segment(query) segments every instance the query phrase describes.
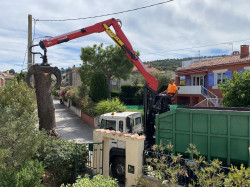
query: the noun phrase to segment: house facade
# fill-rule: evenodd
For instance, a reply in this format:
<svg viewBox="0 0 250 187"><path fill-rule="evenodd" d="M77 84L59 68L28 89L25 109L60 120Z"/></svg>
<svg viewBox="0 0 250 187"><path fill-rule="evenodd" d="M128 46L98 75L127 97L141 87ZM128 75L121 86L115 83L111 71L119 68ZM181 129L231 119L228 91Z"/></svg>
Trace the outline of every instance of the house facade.
<svg viewBox="0 0 250 187"><path fill-rule="evenodd" d="M79 71L80 67L77 67L73 66L71 70L68 72L63 74L62 77L63 77L61 85L63 87L69 86L73 86L78 87L76 86L81 86L82 83L81 80Z"/></svg>
<svg viewBox="0 0 250 187"><path fill-rule="evenodd" d="M14 75L10 74L9 75L9 71L4 71L6 72L0 72L0 87L4 86L5 84L9 82L9 81L15 77Z"/></svg>
<svg viewBox="0 0 250 187"><path fill-rule="evenodd" d="M125 80L123 79L115 80L111 80L111 83L112 89L119 90L120 90L122 85L130 84L131 85L135 82L134 77L135 79L136 75L139 75L140 74L139 70L134 66L132 70L132 72L129 79ZM151 74L154 73L166 73L163 71L161 71L153 67L152 68L152 64L150 61L148 64L144 64L144 65ZM170 73L169 71L168 73Z"/></svg>
<svg viewBox="0 0 250 187"><path fill-rule="evenodd" d="M244 72L246 70L250 70L250 66L249 45L242 45L240 52L235 51L231 56L227 56L209 60L205 60L197 62L185 67L180 68L175 71L176 75L176 83L178 87L179 85L178 95L176 99L177 104L187 104L193 106L220 106L222 101L222 93L218 87L219 83L224 82L226 78L231 79L234 71L240 72ZM185 76L185 86L180 86L180 77Z"/></svg>

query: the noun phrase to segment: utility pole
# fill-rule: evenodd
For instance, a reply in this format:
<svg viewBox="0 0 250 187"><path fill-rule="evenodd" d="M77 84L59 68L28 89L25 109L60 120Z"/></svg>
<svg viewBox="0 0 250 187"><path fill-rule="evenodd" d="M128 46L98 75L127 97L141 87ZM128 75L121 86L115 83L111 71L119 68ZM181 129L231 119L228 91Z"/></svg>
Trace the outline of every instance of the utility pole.
<svg viewBox="0 0 250 187"><path fill-rule="evenodd" d="M32 54L29 50L33 42L32 41L32 15L29 14L28 17L28 56L27 60L28 68L27 66L28 70L29 70L29 69L32 65Z"/></svg>

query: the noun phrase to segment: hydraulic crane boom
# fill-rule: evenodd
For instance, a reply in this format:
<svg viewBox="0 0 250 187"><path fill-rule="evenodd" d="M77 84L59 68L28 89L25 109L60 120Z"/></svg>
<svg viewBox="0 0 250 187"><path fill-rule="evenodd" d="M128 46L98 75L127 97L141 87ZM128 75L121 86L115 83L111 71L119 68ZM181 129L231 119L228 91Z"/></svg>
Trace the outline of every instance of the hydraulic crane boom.
<svg viewBox="0 0 250 187"><path fill-rule="evenodd" d="M136 54L132 47L132 46L121 29L119 24L118 23L119 21L113 18L111 19L97 23L91 26L87 27L71 32L58 36L48 39L43 40L39 42L40 47L45 50L49 47L55 45L75 39L84 36L95 33L99 33L105 31L114 41L122 50L124 50L130 60L136 67L145 79L147 83L147 84L152 90L157 91L158 87L158 81L147 69ZM110 29L110 26L113 26L115 33Z"/></svg>

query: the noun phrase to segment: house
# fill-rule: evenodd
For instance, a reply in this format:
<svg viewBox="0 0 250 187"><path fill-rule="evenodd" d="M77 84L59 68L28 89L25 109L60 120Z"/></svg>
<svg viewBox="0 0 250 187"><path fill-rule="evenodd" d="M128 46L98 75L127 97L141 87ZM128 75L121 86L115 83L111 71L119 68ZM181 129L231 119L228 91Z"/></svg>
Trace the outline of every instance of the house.
<svg viewBox="0 0 250 187"><path fill-rule="evenodd" d="M248 69L250 70L250 66L249 45L241 45L240 52L236 51L230 56L227 56L219 58L200 61L184 67L180 68L175 71L176 75L176 84L179 88L178 93L176 100L177 104L187 104L193 106L220 106L222 99L222 92L218 88L218 84L225 81L227 77L230 80L234 71L243 72ZM180 77L185 76L185 86L180 86Z"/></svg>
<svg viewBox="0 0 250 187"><path fill-rule="evenodd" d="M63 74L62 77L63 77L61 85L62 87L69 86L76 86L74 87L80 86L82 82L81 81L80 74L78 70L80 69L80 67L76 67L74 65L70 71Z"/></svg>
<svg viewBox="0 0 250 187"><path fill-rule="evenodd" d="M120 90L118 89L120 89L122 85L128 84L132 85L134 81L132 77L134 77L139 74L140 74L137 68L134 66L132 70L132 72L130 78L126 80L121 79L119 80L111 80L112 89ZM165 73L165 71L161 71L153 67L152 68L152 64L150 61L148 64L144 64L147 69L151 74L154 73ZM169 71L168 73L170 73Z"/></svg>
<svg viewBox="0 0 250 187"><path fill-rule="evenodd" d="M71 79L70 83L71 81L71 86L77 86L75 87L80 86L81 86L81 82L82 84L79 71L80 67L77 67L73 66L71 73Z"/></svg>
<svg viewBox="0 0 250 187"><path fill-rule="evenodd" d="M0 72L0 87L5 85L7 83L16 76L13 75L8 73L10 72L8 71L4 71L6 72Z"/></svg>

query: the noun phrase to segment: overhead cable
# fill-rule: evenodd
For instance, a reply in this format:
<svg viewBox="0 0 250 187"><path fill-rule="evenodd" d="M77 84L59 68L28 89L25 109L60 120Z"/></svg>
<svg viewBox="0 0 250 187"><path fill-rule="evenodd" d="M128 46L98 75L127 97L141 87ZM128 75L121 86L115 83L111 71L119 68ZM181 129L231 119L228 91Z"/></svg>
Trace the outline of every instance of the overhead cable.
<svg viewBox="0 0 250 187"><path fill-rule="evenodd" d="M167 0L169 1L165 1L149 5L137 8L127 10L118 12L111 13L100 15L85 17L81 18L77 18L61 19L35 19L35 21L41 21L45 22L48 21L46 22L53 21L74 21L78 20L89 19L103 17L119 14L135 11L143 9L148 8L159 5L167 3L174 1L175 0Z"/></svg>

